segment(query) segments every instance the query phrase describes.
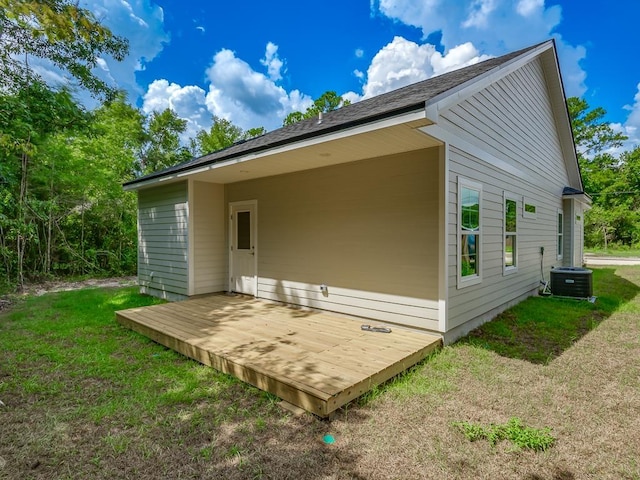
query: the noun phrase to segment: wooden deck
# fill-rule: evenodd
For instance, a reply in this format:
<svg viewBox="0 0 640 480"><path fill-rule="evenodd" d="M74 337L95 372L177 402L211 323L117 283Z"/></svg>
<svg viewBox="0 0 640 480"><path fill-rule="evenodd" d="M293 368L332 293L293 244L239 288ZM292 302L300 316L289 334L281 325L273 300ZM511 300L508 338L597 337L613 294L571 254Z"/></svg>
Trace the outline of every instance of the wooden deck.
<svg viewBox="0 0 640 480"><path fill-rule="evenodd" d="M392 333L369 332L361 330L361 325L370 323L326 313L292 308L282 305L246 297L220 294L179 302L125 310L117 312L117 322L187 356L274 394L286 401L322 417L327 417L335 410L420 361L441 345L441 339L436 336L392 327Z"/></svg>

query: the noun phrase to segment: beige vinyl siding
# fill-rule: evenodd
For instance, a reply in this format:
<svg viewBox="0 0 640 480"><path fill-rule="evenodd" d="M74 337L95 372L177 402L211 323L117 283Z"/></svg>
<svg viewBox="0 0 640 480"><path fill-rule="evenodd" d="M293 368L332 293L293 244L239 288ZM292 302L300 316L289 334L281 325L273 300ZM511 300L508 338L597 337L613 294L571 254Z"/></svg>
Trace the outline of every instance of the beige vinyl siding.
<svg viewBox="0 0 640 480"><path fill-rule="evenodd" d="M187 182L178 183L138 191L138 277L142 292L170 299L182 298L188 294L188 219Z"/></svg>
<svg viewBox="0 0 640 480"><path fill-rule="evenodd" d="M438 323L438 148L419 151L227 185L227 202L258 200L258 297L436 330ZM327 296L319 290L323 283L329 288Z"/></svg>
<svg viewBox="0 0 640 480"><path fill-rule="evenodd" d="M541 275L541 259L540 248L544 247L544 271L547 278L552 265L557 265L556 254L557 210L562 207L561 193L563 188L569 181L554 120L550 99L546 90L544 74L538 60L528 64L450 109L441 112L440 124L460 138L465 149L458 147L453 140L449 148L448 271L449 297L447 331L458 329L451 337L463 334L471 326L488 319L507 305L512 304L537 290ZM481 249L482 283L464 288L457 288L457 218L458 214L457 193L459 176L481 183L483 188L482 220L483 230ZM503 196L505 191L518 194L518 271L508 275L503 273ZM537 208L535 219L522 216L522 197L534 200Z"/></svg>
<svg viewBox="0 0 640 480"><path fill-rule="evenodd" d="M224 185L195 181L190 184L191 191L190 216L192 223L193 246L192 272L193 284L190 294L195 295L223 291L228 288L227 272L228 268L228 258L227 254L225 224L226 215Z"/></svg>

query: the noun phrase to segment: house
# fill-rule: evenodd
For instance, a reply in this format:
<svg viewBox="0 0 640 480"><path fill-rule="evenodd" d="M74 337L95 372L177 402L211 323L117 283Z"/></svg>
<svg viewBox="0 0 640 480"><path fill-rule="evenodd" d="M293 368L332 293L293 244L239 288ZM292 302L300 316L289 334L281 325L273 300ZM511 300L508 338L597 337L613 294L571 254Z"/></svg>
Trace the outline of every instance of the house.
<svg viewBox="0 0 640 480"><path fill-rule="evenodd" d="M138 192L139 254L138 274L141 291L173 301L211 292L231 291L294 305L301 305L434 332L450 342L539 290L541 277L549 278L551 267L581 265L583 252L583 213L591 203L583 189L554 42L550 41L495 58L332 111L127 183L124 189Z"/></svg>

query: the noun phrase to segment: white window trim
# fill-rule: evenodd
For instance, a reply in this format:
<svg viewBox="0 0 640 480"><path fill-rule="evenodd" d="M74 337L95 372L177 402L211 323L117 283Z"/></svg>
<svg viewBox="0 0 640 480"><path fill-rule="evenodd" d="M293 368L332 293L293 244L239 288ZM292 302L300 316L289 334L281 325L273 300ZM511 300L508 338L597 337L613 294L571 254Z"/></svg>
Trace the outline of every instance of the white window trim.
<svg viewBox="0 0 640 480"><path fill-rule="evenodd" d="M564 227L564 210L558 207L556 218L557 225L556 226L556 250L557 260L562 260L564 255L564 234L565 236ZM562 234L559 230L558 225L559 223L562 227ZM558 215L562 215L562 220L559 219Z"/></svg>
<svg viewBox="0 0 640 480"><path fill-rule="evenodd" d="M457 259L457 288L459 289L482 283L482 274L483 248L484 244L483 239L483 220L482 216L483 208L483 197L482 184L467 179L462 177L458 177L457 214L457 237L456 241ZM463 186L479 192L479 212L480 228L478 233L480 246L477 250L478 259L477 257L478 273L475 275L463 277L461 273L461 265L462 261L460 248L460 241L462 234L462 221L461 214L462 192Z"/></svg>
<svg viewBox="0 0 640 480"><path fill-rule="evenodd" d="M518 219L520 216L518 210L520 206L519 203L520 197L515 194L505 191L503 194L503 229L502 256L503 276L517 272L518 268L519 239L518 228L519 221ZM506 201L511 200L516 202L516 232L506 232ZM507 234L515 235L515 251L514 266L507 266L505 263L506 238ZM521 206L524 212L524 205Z"/></svg>
<svg viewBox="0 0 640 480"><path fill-rule="evenodd" d="M537 213L538 207L536 203L524 197L522 197L522 216L523 218L532 219L536 219L537 217ZM528 205L530 205L534 207L536 211L534 212L527 212L524 208Z"/></svg>

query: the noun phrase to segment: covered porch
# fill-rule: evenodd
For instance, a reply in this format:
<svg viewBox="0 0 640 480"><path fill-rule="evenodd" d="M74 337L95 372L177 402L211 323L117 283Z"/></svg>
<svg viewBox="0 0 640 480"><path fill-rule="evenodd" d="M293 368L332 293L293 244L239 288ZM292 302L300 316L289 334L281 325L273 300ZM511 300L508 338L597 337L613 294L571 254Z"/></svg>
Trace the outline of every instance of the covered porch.
<svg viewBox="0 0 640 480"><path fill-rule="evenodd" d="M117 311L117 322L189 357L276 395L287 402L322 417L327 417L338 408L419 362L441 345L441 337L391 326L390 334L363 330L362 324L379 325L364 319L356 319L331 313L287 307L281 304L238 295L215 294L174 303Z"/></svg>

